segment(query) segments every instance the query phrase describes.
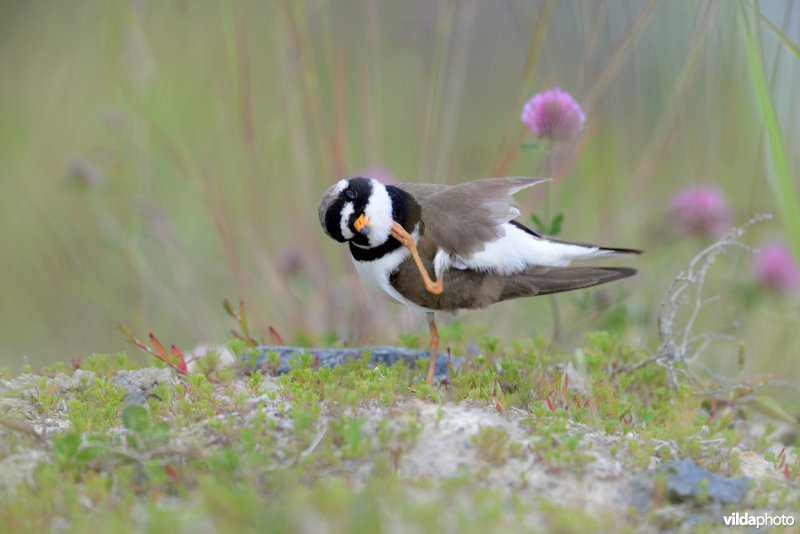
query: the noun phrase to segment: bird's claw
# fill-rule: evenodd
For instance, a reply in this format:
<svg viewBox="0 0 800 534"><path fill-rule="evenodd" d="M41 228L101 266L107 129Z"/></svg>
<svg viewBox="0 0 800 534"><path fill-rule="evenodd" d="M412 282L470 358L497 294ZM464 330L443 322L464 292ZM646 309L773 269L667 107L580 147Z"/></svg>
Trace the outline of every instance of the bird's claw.
<svg viewBox="0 0 800 534"><path fill-rule="evenodd" d="M440 276L434 283L430 278L421 260L413 238L400 224L395 221L392 225L391 232L392 237L399 241L404 247L408 249L421 275L427 291L436 295L440 295L443 291L443 280Z"/></svg>

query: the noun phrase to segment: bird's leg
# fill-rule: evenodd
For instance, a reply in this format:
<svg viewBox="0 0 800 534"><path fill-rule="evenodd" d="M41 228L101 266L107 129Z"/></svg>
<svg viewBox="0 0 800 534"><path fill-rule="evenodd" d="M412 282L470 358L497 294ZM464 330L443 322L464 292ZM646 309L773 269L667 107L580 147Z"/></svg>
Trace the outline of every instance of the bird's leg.
<svg viewBox="0 0 800 534"><path fill-rule="evenodd" d="M404 247L408 249L423 279L426 289L431 293L438 295L443 292L443 279L439 276L434 284L430 278L424 266L420 257L413 238L399 223L393 222L391 230L391 236L398 240Z"/></svg>
<svg viewBox="0 0 800 534"><path fill-rule="evenodd" d="M427 383L432 386L434 375L439 343L439 336L434 317L434 312L426 312L430 333L430 359L427 377Z"/></svg>

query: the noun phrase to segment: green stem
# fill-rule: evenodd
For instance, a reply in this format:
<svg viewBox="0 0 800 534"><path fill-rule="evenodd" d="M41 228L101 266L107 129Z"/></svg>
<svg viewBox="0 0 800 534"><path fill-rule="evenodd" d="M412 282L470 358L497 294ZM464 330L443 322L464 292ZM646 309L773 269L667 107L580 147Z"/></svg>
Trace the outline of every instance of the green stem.
<svg viewBox="0 0 800 534"><path fill-rule="evenodd" d="M553 328L550 343L551 346L555 344L560 334L561 327L560 310L556 295L550 295L549 299L553 320ZM543 221L549 229L551 225L550 214L550 209L553 194L552 189L552 181L545 183L546 189L543 210ZM553 149L551 148L547 155L546 162L547 176L553 179Z"/></svg>
<svg viewBox="0 0 800 534"><path fill-rule="evenodd" d="M550 225L550 208L552 201L552 181L545 182L545 188L546 188L543 205L543 214L542 221L548 229ZM552 178L553 171L552 150L551 148L546 157L546 165L545 163L547 177Z"/></svg>
<svg viewBox="0 0 800 534"><path fill-rule="evenodd" d="M555 346L560 336L561 330L560 308L556 295L550 295L549 298L551 310L553 318L553 324L550 342L550 346Z"/></svg>

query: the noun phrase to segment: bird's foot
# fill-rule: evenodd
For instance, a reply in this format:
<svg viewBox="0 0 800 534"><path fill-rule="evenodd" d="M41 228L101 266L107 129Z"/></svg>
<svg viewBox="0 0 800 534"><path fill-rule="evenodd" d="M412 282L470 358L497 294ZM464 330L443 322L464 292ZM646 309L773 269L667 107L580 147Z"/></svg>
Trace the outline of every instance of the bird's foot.
<svg viewBox="0 0 800 534"><path fill-rule="evenodd" d="M397 222L393 222L391 230L391 236L398 240L404 247L408 249L422 277L426 289L432 294L439 295L443 292L443 277L438 277L435 283L432 281L425 268L419 255L416 245L412 236Z"/></svg>

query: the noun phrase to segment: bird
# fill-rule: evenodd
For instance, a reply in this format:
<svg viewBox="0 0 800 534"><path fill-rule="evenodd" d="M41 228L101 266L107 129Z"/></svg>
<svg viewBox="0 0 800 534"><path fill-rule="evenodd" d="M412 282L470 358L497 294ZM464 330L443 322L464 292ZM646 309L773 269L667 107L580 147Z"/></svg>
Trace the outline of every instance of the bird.
<svg viewBox="0 0 800 534"><path fill-rule="evenodd" d="M484 308L509 299L556 293L589 287L629 277L638 272L632 267L569 266L573 261L596 260L614 256L640 254L640 249L616 248L566 241L545 236L515 219L521 214L512 197L521 190L549 180L545 178L519 177L486 178L453 185L413 183L385 184L372 178L358 176L339 180L328 188L322 196L318 210L320 225L329 237L348 246L355 269L366 285L392 300L425 313L430 333L430 358L426 381L432 385L439 339L434 312Z"/></svg>

